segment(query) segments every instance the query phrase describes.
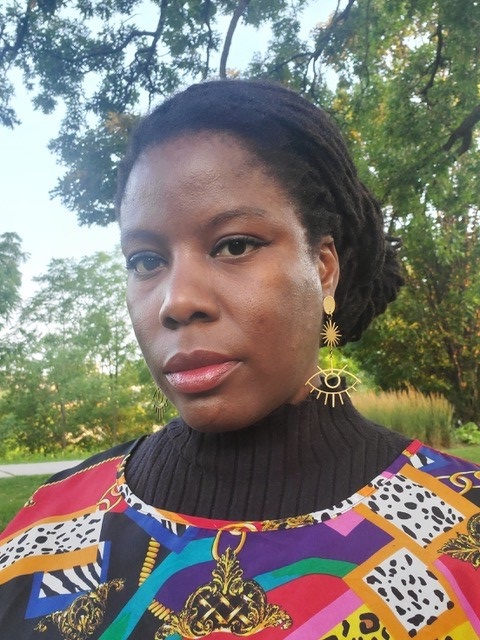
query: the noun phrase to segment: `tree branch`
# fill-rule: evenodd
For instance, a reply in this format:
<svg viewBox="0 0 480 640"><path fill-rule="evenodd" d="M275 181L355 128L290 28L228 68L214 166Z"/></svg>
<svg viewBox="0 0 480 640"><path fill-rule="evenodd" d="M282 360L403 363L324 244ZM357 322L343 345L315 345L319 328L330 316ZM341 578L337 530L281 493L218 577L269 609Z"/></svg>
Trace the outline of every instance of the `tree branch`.
<svg viewBox="0 0 480 640"><path fill-rule="evenodd" d="M5 60L11 61L13 60L20 50L27 35L29 27L29 22L32 11L32 2L28 1L24 15L20 19L17 27L15 41L13 45L6 43L0 53L0 65Z"/></svg>
<svg viewBox="0 0 480 640"><path fill-rule="evenodd" d="M80 55L67 56L64 52L59 53L53 50L49 51L49 55L56 60L65 61L70 64L79 65L88 60L109 55L114 55L121 52L135 39L144 36L151 37L155 37L156 32L152 31L148 31L132 30L121 43L114 47L110 47L109 45L102 44L87 53L82 52Z"/></svg>
<svg viewBox="0 0 480 640"><path fill-rule="evenodd" d="M315 63L322 54L330 39L336 26L341 22L346 20L348 17L352 7L355 4L356 0L349 0L348 4L342 12L338 13L339 4L338 4L330 22L326 28L316 48L313 52L305 52L296 54L280 62L269 70L271 73L275 73L288 64L297 60L303 59L307 59L307 66L311 62Z"/></svg>
<svg viewBox="0 0 480 640"><path fill-rule="evenodd" d="M168 0L162 0L160 8L160 13L159 18L156 29L153 35L153 39L151 44L148 49L148 53L147 58L145 62L145 70L147 70L150 65L152 59L158 42L162 34L165 22L165 14L168 3Z"/></svg>
<svg viewBox="0 0 480 640"><path fill-rule="evenodd" d="M461 140L460 146L457 152L457 157L468 151L472 143L473 135L473 130L475 126L480 120L480 104L475 106L471 113L466 116L462 122L451 134L448 140L442 149L447 152L451 150L456 141Z"/></svg>
<svg viewBox="0 0 480 640"><path fill-rule="evenodd" d="M221 56L219 74L221 78L226 79L226 65L234 32L240 18L249 4L251 0L239 0L239 1L233 13L228 29L225 39L224 45Z"/></svg>
<svg viewBox="0 0 480 640"><path fill-rule="evenodd" d="M363 95L365 89L369 86L370 82L369 65L368 65L370 54L370 30L371 22L370 15L371 5L371 1L367 0L366 5L365 35L365 47L364 56L362 62L362 68L365 73L365 83L360 80L361 84L361 91Z"/></svg>
<svg viewBox="0 0 480 640"><path fill-rule="evenodd" d="M443 61L442 51L444 42L443 38L442 25L439 23L435 32L434 36L437 37L437 45L435 58L431 66L432 69L430 77L427 83L424 87L420 92L420 95L422 95L428 103L427 94L428 92L433 86L436 74L438 70L442 65Z"/></svg>
<svg viewBox="0 0 480 640"><path fill-rule="evenodd" d="M204 5L204 22L207 28L208 34L208 40L206 56L205 67L202 75L203 79L207 78L210 68L210 52L213 47L213 33L210 22L210 18L211 0L205 0Z"/></svg>
<svg viewBox="0 0 480 640"><path fill-rule="evenodd" d="M351 10L356 1L357 0L349 0L347 5L341 13L338 13L339 2L334 14L319 43L313 54L312 58L314 62L319 58L327 44L334 30L338 24L348 19Z"/></svg>

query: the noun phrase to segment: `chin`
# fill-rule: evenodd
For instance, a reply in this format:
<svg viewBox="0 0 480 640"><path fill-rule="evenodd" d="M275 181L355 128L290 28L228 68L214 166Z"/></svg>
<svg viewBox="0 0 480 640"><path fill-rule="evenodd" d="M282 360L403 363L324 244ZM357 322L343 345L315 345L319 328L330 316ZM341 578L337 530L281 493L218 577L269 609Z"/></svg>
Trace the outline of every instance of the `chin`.
<svg viewBox="0 0 480 640"><path fill-rule="evenodd" d="M204 398L193 399L186 407L184 403L178 403L177 408L182 419L194 430L205 433L218 433L241 430L249 426L271 412L268 408L258 416L256 412L247 411L243 405L232 411L231 405L225 406L225 403L217 403L214 398Z"/></svg>

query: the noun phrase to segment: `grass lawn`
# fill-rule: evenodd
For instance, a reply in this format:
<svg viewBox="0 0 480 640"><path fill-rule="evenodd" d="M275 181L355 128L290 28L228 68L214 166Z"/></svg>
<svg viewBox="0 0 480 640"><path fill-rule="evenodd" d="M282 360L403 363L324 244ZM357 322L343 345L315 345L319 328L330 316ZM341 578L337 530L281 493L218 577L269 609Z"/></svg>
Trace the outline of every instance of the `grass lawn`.
<svg viewBox="0 0 480 640"><path fill-rule="evenodd" d="M480 465L480 445L472 445L470 446L459 446L445 450L448 454L474 462Z"/></svg>
<svg viewBox="0 0 480 640"><path fill-rule="evenodd" d="M25 503L39 486L50 476L48 475L35 475L31 476L24 476L0 479L0 532L4 529L9 522Z"/></svg>
<svg viewBox="0 0 480 640"><path fill-rule="evenodd" d="M82 450L76 450L60 452L57 451L52 453L33 453L29 454L22 451L17 451L9 452L5 455L0 457L0 465L20 463L32 463L54 461L65 461L82 460L92 455L101 451L102 449L89 452Z"/></svg>

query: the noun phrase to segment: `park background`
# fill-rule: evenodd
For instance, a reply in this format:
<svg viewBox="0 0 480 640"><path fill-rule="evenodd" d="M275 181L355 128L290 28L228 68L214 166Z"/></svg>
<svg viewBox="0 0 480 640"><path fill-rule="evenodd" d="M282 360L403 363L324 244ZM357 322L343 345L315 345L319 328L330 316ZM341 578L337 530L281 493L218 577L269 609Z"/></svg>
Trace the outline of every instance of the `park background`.
<svg viewBox="0 0 480 640"><path fill-rule="evenodd" d="M281 82L327 110L342 129L364 182L376 193L383 208L387 233L402 240L401 254L406 283L397 301L372 325L360 342L346 346L336 360L363 380L354 404L370 418L438 447L480 444L480 168L480 3L476 0L151 0L6 0L0 8L0 156L1 160L0 299L0 461L80 457L156 429L175 412L168 404L159 416L152 407L154 389L131 332L124 303L125 269L118 249L113 207L116 165L124 150L128 133L140 115L179 88L207 78L261 77ZM479 454L473 448L467 451L472 460Z"/></svg>

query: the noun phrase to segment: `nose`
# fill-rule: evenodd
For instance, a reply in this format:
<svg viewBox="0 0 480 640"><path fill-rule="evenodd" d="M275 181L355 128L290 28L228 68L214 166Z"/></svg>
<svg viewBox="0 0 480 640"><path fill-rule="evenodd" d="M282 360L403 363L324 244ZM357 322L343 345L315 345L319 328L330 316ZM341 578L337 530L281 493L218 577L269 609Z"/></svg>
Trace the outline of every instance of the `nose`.
<svg viewBox="0 0 480 640"><path fill-rule="evenodd" d="M162 325L166 328L174 330L195 322L211 322L217 319L219 315L219 308L216 291L207 265L185 259L178 259L173 262L168 269L164 282L163 298L159 313L159 319Z"/></svg>

